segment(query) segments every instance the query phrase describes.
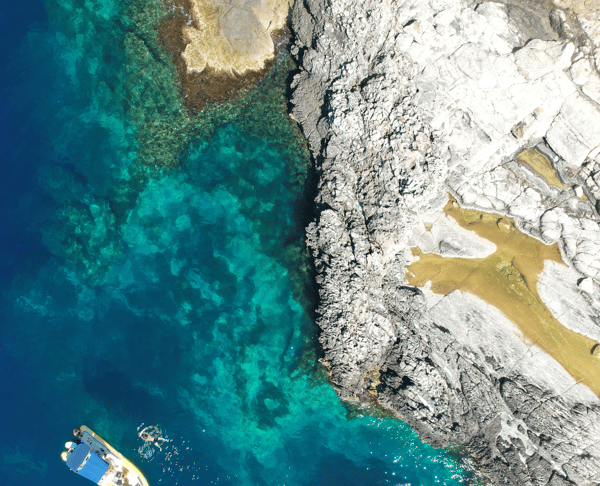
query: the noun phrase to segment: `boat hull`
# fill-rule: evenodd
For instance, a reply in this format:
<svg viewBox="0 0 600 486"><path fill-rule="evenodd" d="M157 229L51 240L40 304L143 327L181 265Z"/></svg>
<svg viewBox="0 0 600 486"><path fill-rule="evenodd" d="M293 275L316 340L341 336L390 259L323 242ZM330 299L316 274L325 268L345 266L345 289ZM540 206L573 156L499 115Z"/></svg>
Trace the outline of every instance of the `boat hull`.
<svg viewBox="0 0 600 486"><path fill-rule="evenodd" d="M138 468L109 443L87 426L83 425L79 428L81 443L89 446L92 451L109 464L109 468L101 479L96 483L100 486L149 486L148 482L144 476Z"/></svg>

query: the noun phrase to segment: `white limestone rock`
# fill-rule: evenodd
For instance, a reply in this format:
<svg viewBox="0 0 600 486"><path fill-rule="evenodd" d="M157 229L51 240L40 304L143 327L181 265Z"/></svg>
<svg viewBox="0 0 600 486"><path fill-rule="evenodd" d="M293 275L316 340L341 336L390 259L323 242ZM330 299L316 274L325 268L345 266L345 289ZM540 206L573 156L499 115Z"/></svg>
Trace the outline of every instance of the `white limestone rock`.
<svg viewBox="0 0 600 486"><path fill-rule="evenodd" d="M600 342L600 314L589 304L587 296L582 295L581 290L589 294L593 294L593 284L590 278L582 279L580 273L569 267L550 261L546 261L543 272L538 276L537 290L541 298L557 320L567 328Z"/></svg>
<svg viewBox="0 0 600 486"><path fill-rule="evenodd" d="M417 246L425 253L434 253L449 257L472 258L484 258L494 253L497 249L496 245L488 240L480 237L474 232L464 229L452 218L443 213L423 214L419 218L423 225L414 225L413 230L413 235L408 241L409 246Z"/></svg>
<svg viewBox="0 0 600 486"><path fill-rule="evenodd" d="M476 258L493 248L464 234L444 218L442 210L449 190L463 206L513 217L520 230L547 243L558 242L571 274L556 273L557 283L542 275L540 291L565 324L593 333L590 323L600 311L597 295L600 247L596 198L600 198L600 168L591 161L600 156L594 124L598 115L595 70L580 60L594 57L578 43L582 33L561 10L551 18L571 43L548 31L550 11L537 14L531 4L437 0L394 2L378 0L307 0L295 3L292 25L296 36L294 51L303 69L293 81L293 113L306 135L320 175L315 218L307 230L308 245L314 257L321 302L318 311L324 357L337 393L344 399L370 401L368 371L381 369L378 402L402 416L425 440L437 446L461 442L474 453L497 483L517 485L600 484L600 451L596 442L600 427L600 400L539 349L528 345L501 313L468 294L454 293L446 298L405 286L404 269L411 258L410 245L442 254ZM544 146L565 183L581 185L590 201L577 197L573 188L559 189L512 159L519 150L540 144L545 139L550 147ZM597 280L582 285L595 295L577 291L575 275ZM567 295L578 305L569 307Z"/></svg>
<svg viewBox="0 0 600 486"><path fill-rule="evenodd" d="M568 393L573 401L594 403L598 398L586 387L576 384L576 380L565 371L559 363L534 344L527 341L517 327L497 309L472 294L455 291L445 297L439 299L424 288L425 295L437 301L429 310L429 314L436 324L447 329L458 342L472 353L479 354L481 359L488 367L490 374L499 376L515 371L528 377L532 382L537 383L557 395ZM504 370L498 369L499 364Z"/></svg>
<svg viewBox="0 0 600 486"><path fill-rule="evenodd" d="M596 289L595 288L593 280L590 278L582 278L578 283L578 287L587 294L592 295L594 294Z"/></svg>
<svg viewBox="0 0 600 486"><path fill-rule="evenodd" d="M556 153L573 166L580 167L592 151L596 150L600 145L600 111L598 105L585 98L580 93L575 93L564 101L559 115L554 121L546 137L549 144Z"/></svg>

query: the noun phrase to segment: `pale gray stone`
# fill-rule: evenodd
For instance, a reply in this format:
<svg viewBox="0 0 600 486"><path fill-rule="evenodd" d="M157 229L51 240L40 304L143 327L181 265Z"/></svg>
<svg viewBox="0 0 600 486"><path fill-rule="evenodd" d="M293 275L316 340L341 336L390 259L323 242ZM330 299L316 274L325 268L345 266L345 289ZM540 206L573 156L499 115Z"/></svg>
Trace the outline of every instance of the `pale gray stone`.
<svg viewBox="0 0 600 486"><path fill-rule="evenodd" d="M600 164L592 163L598 143L597 101L584 90L594 86L595 73L572 59L584 59L581 30L560 11L551 16L558 32L550 31L549 13L554 7L541 2L479 3L462 0L395 1L369 0L306 0L295 3L292 18L297 59L303 70L293 79L292 111L308 139L319 177L315 219L307 229L307 242L314 259L320 298L319 312L320 340L334 387L342 399L370 401L368 372L379 368L381 383L377 386L379 403L403 417L426 441L436 446L463 443L495 484L528 485L592 485L600 483L600 401L587 387L576 383L556 361L524 338L501 312L471 295L457 292L444 297L406 285L405 266L414 258L409 247L418 245L427 252L474 258L494 249L445 219L442 211L449 191L463 206L513 217L520 230L547 243L558 242L569 269L566 273L550 269L542 276L540 291L561 323L596 337L595 320L600 311L598 295L600 243L596 205L600 194ZM578 199L574 189L556 188L529 169L513 161L514 153L547 139L544 147L565 183L580 185L591 200Z"/></svg>
<svg viewBox="0 0 600 486"><path fill-rule="evenodd" d="M600 108L596 104L577 93L575 93L566 99L557 118L553 123L551 128L546 137L549 144L555 152L572 165L579 167L584 162L591 152L597 149L600 144Z"/></svg>

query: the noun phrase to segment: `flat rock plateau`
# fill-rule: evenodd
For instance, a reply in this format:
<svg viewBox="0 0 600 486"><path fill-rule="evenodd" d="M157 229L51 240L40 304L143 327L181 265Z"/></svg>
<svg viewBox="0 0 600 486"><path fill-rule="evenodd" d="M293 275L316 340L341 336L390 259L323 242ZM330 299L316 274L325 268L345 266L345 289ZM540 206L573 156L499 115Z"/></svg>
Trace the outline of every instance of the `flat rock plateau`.
<svg viewBox="0 0 600 486"><path fill-rule="evenodd" d="M286 20L290 6L289 0L167 0L168 12L158 27L161 43L174 60L182 85L182 100L189 112L198 113L210 102L231 99L242 90L262 78L275 61L277 46L286 36Z"/></svg>
<svg viewBox="0 0 600 486"><path fill-rule="evenodd" d="M312 150L319 178L315 218L306 231L320 291L318 315L325 365L342 400L376 404L399 415L430 444L437 446L464 445L492 483L518 485L600 485L600 146L600 3L532 0L497 3L462 0L305 0L294 3L291 21L294 38L292 51L301 68L292 83L292 114L300 124Z"/></svg>

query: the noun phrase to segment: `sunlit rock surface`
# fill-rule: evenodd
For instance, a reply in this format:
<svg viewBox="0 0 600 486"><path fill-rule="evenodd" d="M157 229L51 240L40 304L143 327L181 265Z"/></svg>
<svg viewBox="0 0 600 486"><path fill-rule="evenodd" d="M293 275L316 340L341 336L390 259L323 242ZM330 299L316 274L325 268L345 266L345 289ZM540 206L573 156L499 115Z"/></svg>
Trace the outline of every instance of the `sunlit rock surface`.
<svg viewBox="0 0 600 486"><path fill-rule="evenodd" d="M259 71L265 68L267 62L275 57L275 50L271 35L275 31L284 27L289 8L289 0L254 0L238 1L190 0L193 21L183 27L183 34L189 43L182 54L187 64L188 72L202 72L208 67L228 73L243 74L249 71Z"/></svg>
<svg viewBox="0 0 600 486"><path fill-rule="evenodd" d="M428 282L415 289L406 279L406 267L415 260L411 247L443 256L466 259L483 258L495 251L492 243L465 236L444 219L443 208L450 192L461 207L497 216L499 230L509 228L503 218L512 218L519 231L548 245L557 244L561 256L545 262L535 277L508 271L512 278L521 279L539 304L565 332L578 334L586 359L597 359L600 322L600 122L597 24L595 3L557 6L549 2L474 3L463 0L399 1L309 0L295 3L292 25L297 39L293 50L304 70L293 79L293 112L309 141L320 177L316 218L308 228L308 243L314 258L321 299L319 323L325 360L338 394L347 400L374 400L399 414L432 445L464 444L495 483L521 485L594 485L600 483L600 448L594 438L600 434L600 401L595 393L564 369L561 342L546 352L498 308L460 287L445 292Z"/></svg>

